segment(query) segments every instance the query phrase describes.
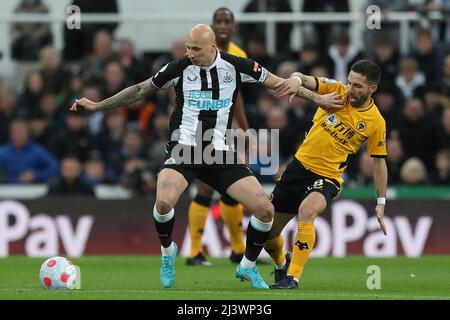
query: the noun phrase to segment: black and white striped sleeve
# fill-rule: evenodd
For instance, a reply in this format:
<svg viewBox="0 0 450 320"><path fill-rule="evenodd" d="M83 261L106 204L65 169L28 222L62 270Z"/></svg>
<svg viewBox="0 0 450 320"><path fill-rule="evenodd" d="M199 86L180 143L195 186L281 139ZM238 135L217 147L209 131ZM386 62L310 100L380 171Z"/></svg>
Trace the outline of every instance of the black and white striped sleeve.
<svg viewBox="0 0 450 320"><path fill-rule="evenodd" d="M229 54L222 54L222 58L233 64L236 69L240 74L242 83L252 83L256 82L263 83L267 78L269 74L268 70L255 61L254 60L237 57Z"/></svg>
<svg viewBox="0 0 450 320"><path fill-rule="evenodd" d="M171 62L163 66L151 79L152 84L156 87L160 89L165 89L176 86L179 79L183 72L183 71L187 64L186 63L185 58L179 59L181 60Z"/></svg>

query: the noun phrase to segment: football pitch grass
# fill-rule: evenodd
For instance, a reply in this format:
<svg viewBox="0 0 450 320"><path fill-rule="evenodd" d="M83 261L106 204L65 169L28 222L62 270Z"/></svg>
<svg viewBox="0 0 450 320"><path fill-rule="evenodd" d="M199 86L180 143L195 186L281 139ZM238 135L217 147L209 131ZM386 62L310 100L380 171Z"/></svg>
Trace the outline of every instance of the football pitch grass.
<svg viewBox="0 0 450 320"><path fill-rule="evenodd" d="M348 300L420 299L450 299L450 256L426 256L419 258L370 258L353 256L342 258L311 258L306 267L299 289L293 290L253 290L248 282L241 282L235 278L235 266L226 259L210 259L214 266L186 266L184 258L176 257L176 280L174 286L168 289L162 287L159 281L159 270L160 256L87 256L70 259L80 267L82 277L81 290L70 290L64 291L46 290L40 287L38 276L40 265L46 259L42 258L14 257L0 258L0 300L48 300L52 299L63 300L67 299L82 300L86 299L101 300L127 299L140 300L146 299L167 300ZM367 273L368 267L374 264L380 268L381 288L371 290L367 289L367 282L372 273ZM273 268L271 265L258 265L258 269L267 283L272 283L274 278L270 274Z"/></svg>

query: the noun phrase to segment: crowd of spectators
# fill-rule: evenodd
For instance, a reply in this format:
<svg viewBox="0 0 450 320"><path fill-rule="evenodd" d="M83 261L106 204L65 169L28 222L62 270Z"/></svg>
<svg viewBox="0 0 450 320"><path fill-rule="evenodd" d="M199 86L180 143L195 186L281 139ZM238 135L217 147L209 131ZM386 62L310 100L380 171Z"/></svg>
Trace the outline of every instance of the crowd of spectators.
<svg viewBox="0 0 450 320"><path fill-rule="evenodd" d="M51 36L32 45L37 48L35 68L28 73L21 89L9 88L0 81L0 183L48 183L50 194L56 195L77 193L92 196L94 187L99 184L122 184L135 195L142 195L155 190L157 172L163 161L169 121L174 102L172 91L161 91L129 106L103 113L72 113L68 111L74 100L83 96L98 101L115 94L130 85L147 79L169 60L184 55L183 42L174 42L171 52L150 61L136 54L132 38L123 40L114 38L115 25L90 29L90 35L83 35L83 50L76 53L68 51L59 52L51 44ZM399 55L398 44L389 37L381 35L374 40L373 50L356 50L344 28L331 39L307 42L297 53L283 47L283 55L274 57L267 52L265 40L262 34L245 31L242 44L249 57L256 60L279 76L286 77L296 70L319 77L327 77L346 82L346 76L352 63L361 58L372 58L382 69L382 80L373 98L387 123L387 136L389 185L450 185L450 52L444 45L440 35L433 34L433 29L416 26L411 53ZM253 85L244 85L242 91L250 127L257 129L279 129L279 155L281 164L286 163L300 145L317 107L303 99L294 99L292 103L274 98L271 92ZM348 186L371 185L372 160L363 150L350 159L345 178ZM275 182L276 176L259 176L260 162L251 166L262 182ZM43 11L41 1L23 1L25 5L36 5ZM270 136L266 136L267 146L266 153L271 154ZM67 37L66 47L73 45ZM319 10L310 4L310 11ZM25 46L18 41L15 47ZM247 11L256 10L250 5ZM14 26L14 30L20 30L20 26ZM288 11L284 6L281 11Z"/></svg>

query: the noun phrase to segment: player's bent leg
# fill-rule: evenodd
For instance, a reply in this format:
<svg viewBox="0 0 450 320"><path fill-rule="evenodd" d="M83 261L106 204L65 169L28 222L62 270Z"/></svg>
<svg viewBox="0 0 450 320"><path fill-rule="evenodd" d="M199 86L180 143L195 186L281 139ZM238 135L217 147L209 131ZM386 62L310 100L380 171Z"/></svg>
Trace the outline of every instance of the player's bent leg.
<svg viewBox="0 0 450 320"><path fill-rule="evenodd" d="M160 281L165 288L172 287L175 280L175 259L178 250L177 246L172 240L172 235L174 220L174 211L173 209L181 194L187 187L188 183L182 174L173 169L164 168L158 175L156 197L156 201L153 213L155 225L161 245L162 257L160 271Z"/></svg>
<svg viewBox="0 0 450 320"><path fill-rule="evenodd" d="M229 232L230 236L231 249L231 253L229 258L231 262L235 263L239 263L244 255L245 247L242 225L243 217L244 213L242 208L240 204L232 198L225 194L226 195L222 195L221 200L219 204L220 207L221 217Z"/></svg>
<svg viewBox="0 0 450 320"><path fill-rule="evenodd" d="M250 280L253 288L262 289L268 289L267 285L257 270L255 263L266 241L273 222L273 217L274 211L273 206L269 200L262 187L254 176L248 176L237 181L228 187L227 192L230 196L247 207L252 213L247 229L247 237L245 253L236 271L236 276L242 280Z"/></svg>
<svg viewBox="0 0 450 320"><path fill-rule="evenodd" d="M202 250L202 236L205 226L210 205L214 191L210 186L200 180L196 180L197 193L195 198L191 201L188 212L189 227L191 242L191 249L189 257L185 260L187 265L200 265L209 266L212 264L204 257Z"/></svg>
<svg viewBox="0 0 450 320"><path fill-rule="evenodd" d="M274 208L264 190L258 181L255 176L247 176L237 181L228 187L226 191L228 195L229 195L238 202L241 203L249 209L255 217L262 221L267 223L270 222L272 226L274 214Z"/></svg>
<svg viewBox="0 0 450 320"><path fill-rule="evenodd" d="M298 287L298 283L311 252L315 243L315 235L314 220L319 214L325 210L327 204L325 196L318 192L311 192L299 206L298 217L298 232L293 247L292 259L285 278L271 286L271 288L278 289L293 289Z"/></svg>

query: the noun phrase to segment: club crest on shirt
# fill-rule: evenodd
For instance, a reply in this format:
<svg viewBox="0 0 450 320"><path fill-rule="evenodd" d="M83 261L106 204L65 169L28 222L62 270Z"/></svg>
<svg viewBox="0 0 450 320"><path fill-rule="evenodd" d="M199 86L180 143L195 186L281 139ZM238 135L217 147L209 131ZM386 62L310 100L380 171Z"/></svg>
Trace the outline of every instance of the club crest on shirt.
<svg viewBox="0 0 450 320"><path fill-rule="evenodd" d="M233 77L227 72L224 76L223 81L225 83L229 83L233 81Z"/></svg>
<svg viewBox="0 0 450 320"><path fill-rule="evenodd" d="M365 122L363 121L359 121L356 126L357 130L361 132L365 130L367 126Z"/></svg>
<svg viewBox="0 0 450 320"><path fill-rule="evenodd" d="M326 120L327 124L331 125L332 126L333 126L337 123L338 119L337 115L333 113L330 113L332 114L327 115Z"/></svg>

